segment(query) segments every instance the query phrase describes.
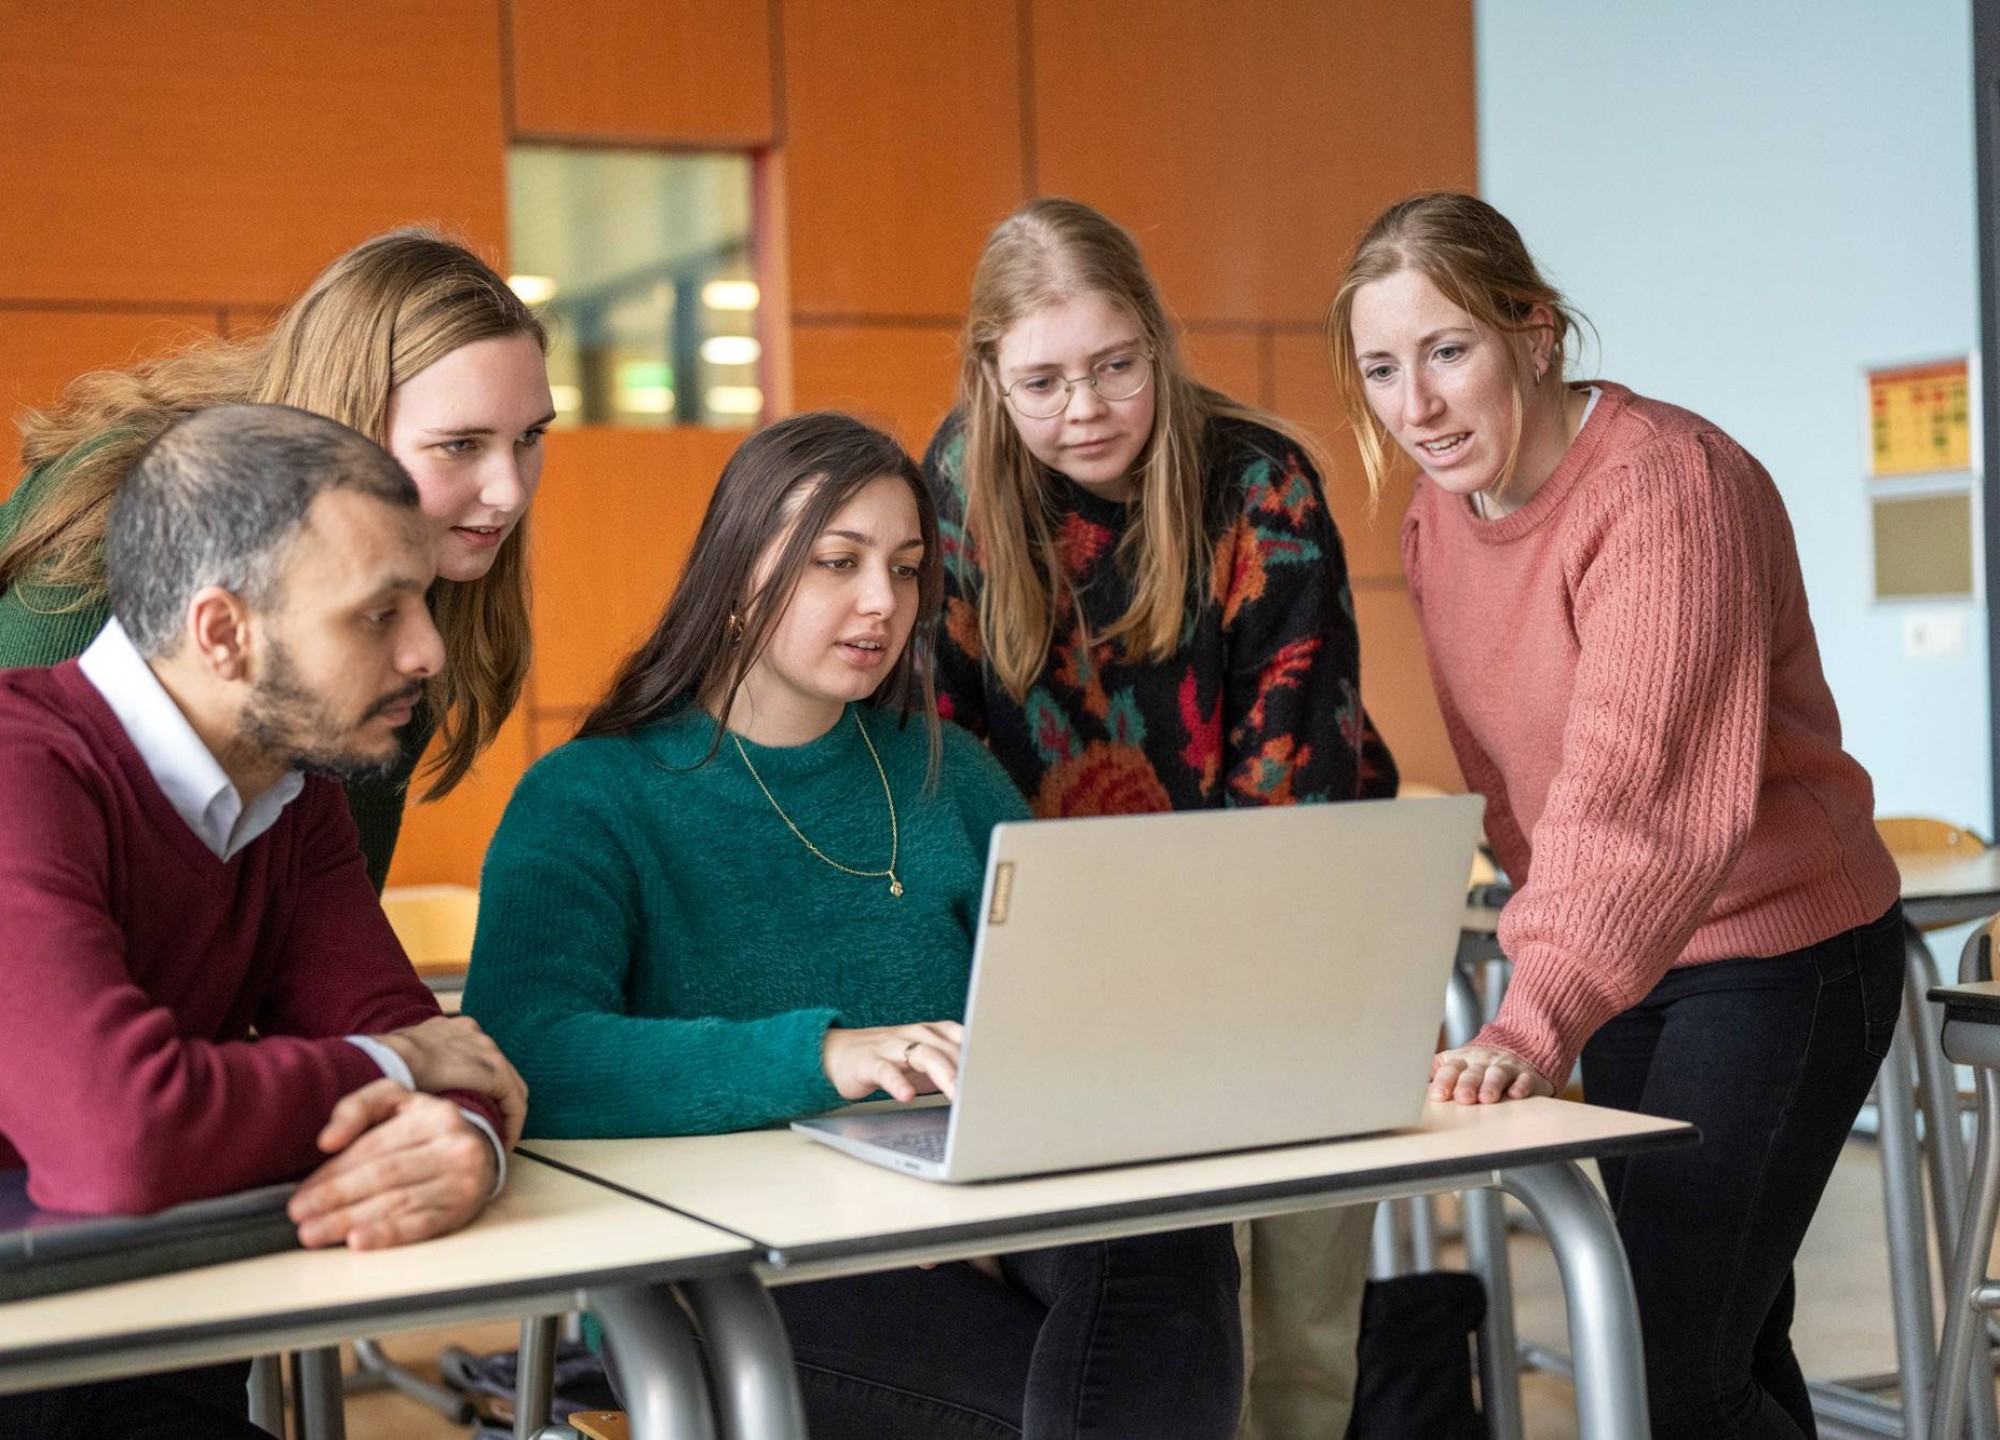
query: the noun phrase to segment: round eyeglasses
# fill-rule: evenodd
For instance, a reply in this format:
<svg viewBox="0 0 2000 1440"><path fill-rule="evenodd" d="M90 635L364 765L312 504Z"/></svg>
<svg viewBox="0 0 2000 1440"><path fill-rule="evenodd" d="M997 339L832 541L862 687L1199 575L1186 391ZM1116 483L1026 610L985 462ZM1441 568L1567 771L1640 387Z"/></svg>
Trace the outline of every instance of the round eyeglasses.
<svg viewBox="0 0 2000 1440"><path fill-rule="evenodd" d="M1118 402L1131 399L1144 390L1152 378L1151 357L1147 351L1120 352L1097 362L1086 375L1072 378L1052 373L1034 374L1017 379L1000 393L1024 418L1047 419L1061 414L1067 407L1075 386L1088 383L1105 401Z"/></svg>

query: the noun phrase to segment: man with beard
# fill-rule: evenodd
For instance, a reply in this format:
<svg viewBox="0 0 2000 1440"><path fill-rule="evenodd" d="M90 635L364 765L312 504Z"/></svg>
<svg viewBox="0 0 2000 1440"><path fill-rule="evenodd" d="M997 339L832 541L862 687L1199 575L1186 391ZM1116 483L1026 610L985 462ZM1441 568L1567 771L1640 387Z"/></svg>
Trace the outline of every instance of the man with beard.
<svg viewBox="0 0 2000 1440"><path fill-rule="evenodd" d="M464 1226L496 1191L526 1108L520 1077L470 1019L446 1019L410 967L372 891L339 780L386 767L443 650L424 598L434 576L431 537L410 478L386 451L335 422L281 406L228 406L201 411L169 429L139 458L111 502L105 545L112 619L78 661L0 674L0 1172L26 1167L29 1198L46 1209L127 1214L304 1175L289 1211L303 1245L369 1248L422 1239ZM0 1398L0 1434L245 1436L243 1366Z"/></svg>

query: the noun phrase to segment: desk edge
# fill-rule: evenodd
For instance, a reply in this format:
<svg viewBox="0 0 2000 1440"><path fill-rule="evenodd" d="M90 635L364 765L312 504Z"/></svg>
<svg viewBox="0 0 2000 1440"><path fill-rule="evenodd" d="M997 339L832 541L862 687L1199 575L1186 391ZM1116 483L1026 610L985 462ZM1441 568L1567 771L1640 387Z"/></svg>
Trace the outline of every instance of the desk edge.
<svg viewBox="0 0 2000 1440"><path fill-rule="evenodd" d="M765 1250L768 1264L780 1270L828 1261L893 1254L934 1245L1019 1236L1025 1227L1079 1228L1131 1219L1155 1218L1181 1211L1205 1211L1313 1196L1327 1196L1329 1209L1339 1204L1339 1193L1409 1183L1415 1193L1434 1180L1475 1177L1551 1163L1618 1157L1697 1144L1701 1140L1697 1127L1685 1125L1669 1130L1645 1132L1597 1141L1575 1141L1502 1152L1487 1152L1412 1165L1343 1173L1336 1189L1322 1177L1307 1177L1078 1208L1048 1211L847 1241L824 1241L784 1247L656 1198L648 1202L745 1238ZM1490 1180L1466 1188L1483 1188Z"/></svg>
<svg viewBox="0 0 2000 1440"><path fill-rule="evenodd" d="M528 1279L428 1291L400 1297L352 1302L283 1312L0 1349L0 1374L74 1359L112 1347L137 1350L172 1345L208 1345L301 1327L352 1326L352 1335L368 1334L371 1322L415 1316L418 1326L426 1312L559 1297L571 1292L614 1285L649 1284L748 1271L759 1260L758 1247L680 1260L649 1262ZM258 1349L285 1348L277 1343Z"/></svg>

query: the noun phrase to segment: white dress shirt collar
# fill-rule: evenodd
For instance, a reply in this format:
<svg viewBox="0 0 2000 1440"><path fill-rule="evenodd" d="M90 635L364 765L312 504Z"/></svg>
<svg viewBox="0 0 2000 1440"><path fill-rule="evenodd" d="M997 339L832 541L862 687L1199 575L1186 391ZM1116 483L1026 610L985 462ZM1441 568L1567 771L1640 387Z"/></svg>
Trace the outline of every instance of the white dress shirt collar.
<svg viewBox="0 0 2000 1440"><path fill-rule="evenodd" d="M228 776L114 616L79 658L79 668L111 709L170 804L212 853L226 862L267 831L303 789L304 775L292 770L246 806Z"/></svg>

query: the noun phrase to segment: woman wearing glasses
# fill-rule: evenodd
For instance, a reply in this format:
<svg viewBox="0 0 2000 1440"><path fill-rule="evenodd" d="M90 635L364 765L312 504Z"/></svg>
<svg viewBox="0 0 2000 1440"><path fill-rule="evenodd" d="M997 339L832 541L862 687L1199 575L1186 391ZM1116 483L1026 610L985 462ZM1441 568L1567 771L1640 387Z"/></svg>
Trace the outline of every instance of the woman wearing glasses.
<svg viewBox="0 0 2000 1440"><path fill-rule="evenodd" d="M1307 444L1275 418L1236 403L1190 376L1157 291L1129 234L1103 214L1073 200L1038 199L1001 224L988 240L973 279L957 408L932 441L924 466L938 508L946 565L946 610L937 645L941 712L982 737L1043 818L1365 798L1395 793L1396 768L1362 712L1357 639L1341 548ZM1354 1351L1369 1212L1258 1223L1246 1278L1253 1292L1251 1434L1344 1434L1353 1387ZM1282 1275L1311 1274L1312 1291L1288 1305Z"/></svg>

